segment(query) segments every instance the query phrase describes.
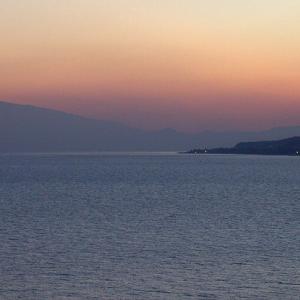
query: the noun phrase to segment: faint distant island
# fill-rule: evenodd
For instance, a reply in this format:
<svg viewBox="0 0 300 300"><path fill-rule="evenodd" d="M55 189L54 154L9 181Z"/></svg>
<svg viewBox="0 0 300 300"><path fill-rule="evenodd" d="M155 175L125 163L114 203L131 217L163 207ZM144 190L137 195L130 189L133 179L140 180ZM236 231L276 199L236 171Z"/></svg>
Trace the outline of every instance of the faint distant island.
<svg viewBox="0 0 300 300"><path fill-rule="evenodd" d="M273 141L244 142L239 143L233 147L229 148L223 148L201 149L194 149L184 153L193 154L247 154L252 155L250 154L259 155L281 155L300 156L300 136L296 136L298 137L293 137L285 139Z"/></svg>

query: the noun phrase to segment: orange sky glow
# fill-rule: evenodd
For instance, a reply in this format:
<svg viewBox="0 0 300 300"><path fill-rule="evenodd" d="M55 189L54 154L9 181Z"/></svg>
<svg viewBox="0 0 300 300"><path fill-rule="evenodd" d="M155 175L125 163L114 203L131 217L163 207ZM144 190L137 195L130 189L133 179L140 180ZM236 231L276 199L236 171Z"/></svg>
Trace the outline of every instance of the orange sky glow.
<svg viewBox="0 0 300 300"><path fill-rule="evenodd" d="M208 129L221 130L229 129L244 130L264 129L269 127L300 124L300 0L259 0L247 1L235 0L213 1L185 0L18 0L6 0L0 2L0 35L1 39L0 56L0 99L11 102L31 104L58 109L97 118L117 120L133 126L152 129L170 127L186 131L199 131Z"/></svg>

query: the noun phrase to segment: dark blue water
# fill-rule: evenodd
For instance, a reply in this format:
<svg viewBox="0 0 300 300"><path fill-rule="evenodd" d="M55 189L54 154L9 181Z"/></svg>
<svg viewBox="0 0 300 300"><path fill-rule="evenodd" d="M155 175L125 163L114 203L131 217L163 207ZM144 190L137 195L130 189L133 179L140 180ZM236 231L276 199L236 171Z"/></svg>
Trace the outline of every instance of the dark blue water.
<svg viewBox="0 0 300 300"><path fill-rule="evenodd" d="M300 159L295 157L153 155L86 155L0 155L0 299L142 299L299 299L300 291Z"/></svg>

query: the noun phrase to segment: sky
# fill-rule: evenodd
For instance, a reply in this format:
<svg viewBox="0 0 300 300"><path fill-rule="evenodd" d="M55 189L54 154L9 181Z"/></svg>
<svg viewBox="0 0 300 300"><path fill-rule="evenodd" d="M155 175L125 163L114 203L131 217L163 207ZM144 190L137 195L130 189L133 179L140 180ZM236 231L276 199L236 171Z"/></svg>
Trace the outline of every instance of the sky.
<svg viewBox="0 0 300 300"><path fill-rule="evenodd" d="M86 0L0 0L0 99L11 102L29 104L58 109L90 117L120 121L131 126L148 129L173 128L183 131L224 130L258 130L274 127L300 124L300 0Z"/></svg>

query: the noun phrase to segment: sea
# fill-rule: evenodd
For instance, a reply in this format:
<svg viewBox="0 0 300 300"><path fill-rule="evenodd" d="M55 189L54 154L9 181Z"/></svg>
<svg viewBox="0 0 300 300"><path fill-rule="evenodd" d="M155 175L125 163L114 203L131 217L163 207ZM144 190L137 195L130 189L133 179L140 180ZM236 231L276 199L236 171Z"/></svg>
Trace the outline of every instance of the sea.
<svg viewBox="0 0 300 300"><path fill-rule="evenodd" d="M300 299L300 157L217 155L190 155L171 153L65 153L43 154L0 154L0 299L82 299L129 300L240 299Z"/></svg>

